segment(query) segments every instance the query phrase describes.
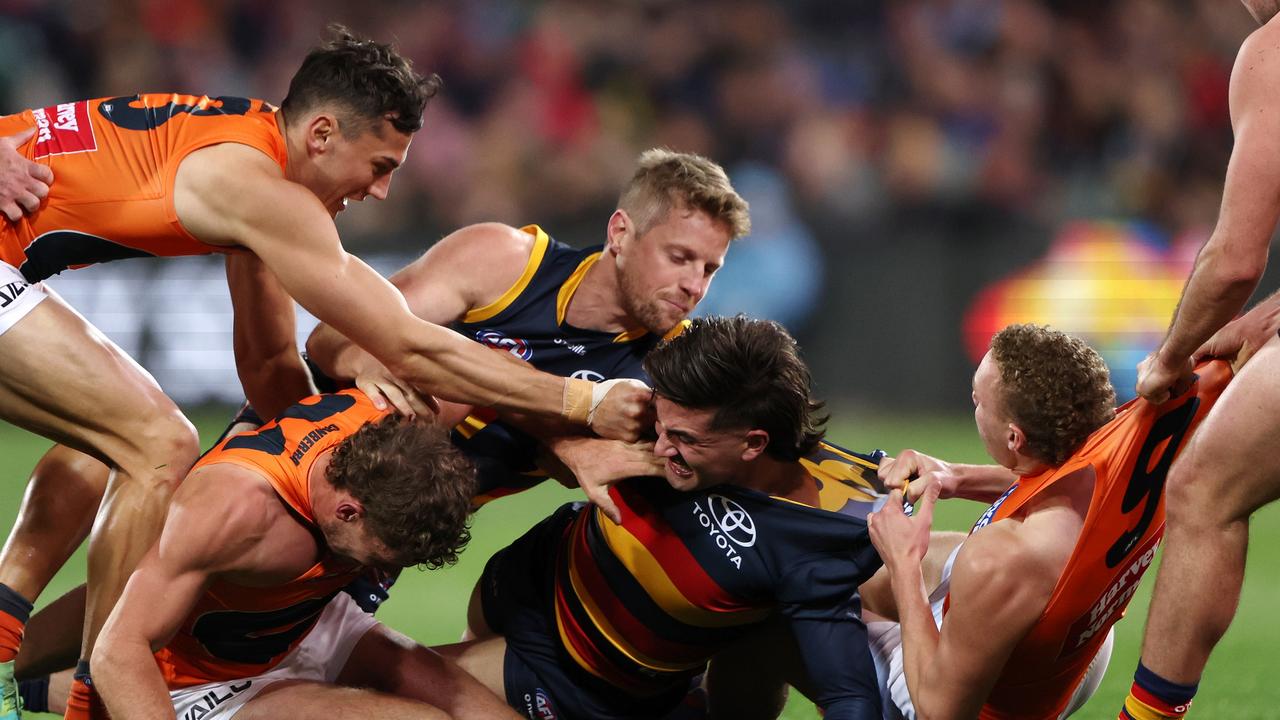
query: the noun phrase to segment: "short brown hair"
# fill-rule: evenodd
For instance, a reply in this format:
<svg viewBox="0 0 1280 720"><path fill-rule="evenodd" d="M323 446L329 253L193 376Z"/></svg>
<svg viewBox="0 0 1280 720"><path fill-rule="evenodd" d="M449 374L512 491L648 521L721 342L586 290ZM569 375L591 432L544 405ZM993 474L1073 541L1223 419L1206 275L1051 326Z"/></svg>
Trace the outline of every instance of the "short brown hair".
<svg viewBox="0 0 1280 720"><path fill-rule="evenodd" d="M1109 377L1109 371L1102 357L1082 340L1044 326L1015 323L995 334L990 349L1000 371L1000 394L1013 422L1020 426L1026 436L1028 454L1053 465L1061 464L1095 431L1114 417L1115 393Z"/></svg>
<svg viewBox="0 0 1280 720"><path fill-rule="evenodd" d="M336 23L328 26L330 38L320 46L311 50L292 79L281 109L287 120L321 106L332 105L338 107L343 134L358 136L386 117L399 132L409 134L421 129L423 112L427 103L442 87L440 76L433 74L424 77L413 70L411 61L399 55L393 46L355 35L345 27Z"/></svg>
<svg viewBox="0 0 1280 720"><path fill-rule="evenodd" d="M796 460L812 452L825 435L826 416L818 415L824 404L811 396L809 370L799 355L795 341L779 323L740 316L730 317L695 318L686 330L650 351L643 364L658 394L677 404L697 409L715 409L711 429L737 428L764 429L770 437L766 452L780 460Z"/></svg>
<svg viewBox="0 0 1280 720"><path fill-rule="evenodd" d="M734 190L725 171L716 163L700 155L676 152L665 149L650 149L640 155L634 175L621 194L617 207L626 211L634 223L636 235L642 235L665 218L673 206L706 212L714 221L725 224L733 240L750 233L749 204Z"/></svg>
<svg viewBox="0 0 1280 720"><path fill-rule="evenodd" d="M447 430L394 415L361 428L338 446L329 464L326 477L335 488L347 491L364 506L366 522L370 532L400 556L407 565L418 564L432 569L455 563L470 538L468 527L476 485L474 466L450 441Z"/></svg>

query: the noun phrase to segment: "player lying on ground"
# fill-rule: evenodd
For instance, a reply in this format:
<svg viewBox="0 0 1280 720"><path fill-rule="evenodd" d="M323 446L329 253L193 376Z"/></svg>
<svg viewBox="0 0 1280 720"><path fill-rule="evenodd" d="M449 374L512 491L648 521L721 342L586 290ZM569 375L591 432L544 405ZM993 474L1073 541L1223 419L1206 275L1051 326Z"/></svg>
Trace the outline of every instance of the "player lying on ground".
<svg viewBox="0 0 1280 720"><path fill-rule="evenodd" d="M897 710L906 718L1061 718L1079 709L1098 688L1111 653L1111 626L1118 621L1154 555L1164 529L1164 482L1171 463L1226 389L1233 372L1225 360L1201 364L1190 387L1159 407L1139 398L1113 411L1114 395L1103 359L1080 340L1042 327L1015 324L998 333L973 378L974 419L994 466L953 465L911 450L881 465L880 475L888 487L901 488L920 505L915 517L907 517L892 500L870 517L871 535L885 562L885 574L863 588L867 601L864 610L878 662ZM962 542L929 535L933 503L937 497L957 497L993 503ZM943 561L940 581L935 584L922 569L926 552ZM875 622L875 614L898 622Z"/></svg>
<svg viewBox="0 0 1280 720"><path fill-rule="evenodd" d="M468 641L440 649L530 718L661 718L675 710L710 657L775 617L783 619L802 645L815 699L829 718L879 718L880 704L864 627L856 616L856 587L880 566L861 518L870 507L873 461L821 443L820 404L811 399L808 372L788 334L777 324L738 317L696 319L687 331L654 349L644 363L656 387L657 453L664 458L665 477L632 478L609 489L622 520L614 524L597 508L579 503L565 506L490 559L470 603Z"/></svg>
<svg viewBox="0 0 1280 720"><path fill-rule="evenodd" d="M351 390L308 398L256 432L230 437L201 459L177 492L159 541L144 557L107 623L93 658L97 685L113 718L254 718L355 716L385 718L497 718L513 716L503 703L449 661L378 624L341 589L367 568L438 567L453 562L469 537L466 528L474 486L473 466L450 444L444 431L377 410L362 392Z"/></svg>
<svg viewBox="0 0 1280 720"><path fill-rule="evenodd" d="M149 376L39 282L66 268L126 257L252 252L229 263L262 261L271 271L245 274L274 289L254 288L260 294L285 292L367 350L412 386L456 400L571 419L626 438L636 434L648 392L632 387L616 387L606 396L588 383L544 374L479 348L458 335L414 317L395 288L342 249L332 218L351 199L386 196L393 170L402 163L427 101L440 86L437 77L423 78L389 47L340 32L331 42L308 55L279 111L258 99L152 94L67 103L0 118L0 135L36 128L36 134L19 149L29 158L51 166L57 178L40 208L27 218L0 226L0 274L9 299L0 310L0 417L94 455L116 469L91 543L85 653L135 562L156 537L170 495L195 458L199 447L192 427ZM11 672L26 615L44 583L27 565L40 562L15 551L0 556L0 717L14 717ZM83 686L74 709L84 709Z"/></svg>

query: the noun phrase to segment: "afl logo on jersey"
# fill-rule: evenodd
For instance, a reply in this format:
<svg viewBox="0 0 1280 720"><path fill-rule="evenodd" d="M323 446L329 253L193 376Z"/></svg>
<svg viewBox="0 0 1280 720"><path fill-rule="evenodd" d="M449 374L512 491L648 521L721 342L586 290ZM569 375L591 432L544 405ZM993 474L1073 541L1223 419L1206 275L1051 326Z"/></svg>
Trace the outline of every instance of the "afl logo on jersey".
<svg viewBox="0 0 1280 720"><path fill-rule="evenodd" d="M533 354L532 348L525 340L510 338L495 330L481 330L476 333L476 340L489 347L508 351L521 360L529 361Z"/></svg>
<svg viewBox="0 0 1280 720"><path fill-rule="evenodd" d="M598 372L587 369L580 369L572 373L570 377L577 379L586 380L592 382L601 382L605 380L605 376Z"/></svg>

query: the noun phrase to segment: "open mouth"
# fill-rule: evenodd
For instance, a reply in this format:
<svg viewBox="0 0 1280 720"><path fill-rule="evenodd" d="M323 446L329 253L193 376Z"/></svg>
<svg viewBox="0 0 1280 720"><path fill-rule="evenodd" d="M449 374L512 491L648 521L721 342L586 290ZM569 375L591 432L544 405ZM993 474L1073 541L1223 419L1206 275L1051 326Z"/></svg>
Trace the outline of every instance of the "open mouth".
<svg viewBox="0 0 1280 720"><path fill-rule="evenodd" d="M678 477L685 478L691 477L693 473L692 469L685 463L682 457L678 455L668 458L667 465L672 473Z"/></svg>

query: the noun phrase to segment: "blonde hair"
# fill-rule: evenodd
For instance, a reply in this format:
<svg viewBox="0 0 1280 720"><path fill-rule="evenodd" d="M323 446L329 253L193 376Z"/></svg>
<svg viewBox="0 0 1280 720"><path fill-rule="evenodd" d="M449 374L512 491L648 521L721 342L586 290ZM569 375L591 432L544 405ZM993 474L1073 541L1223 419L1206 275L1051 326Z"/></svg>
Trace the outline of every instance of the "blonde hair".
<svg viewBox="0 0 1280 720"><path fill-rule="evenodd" d="M654 148L639 155L636 172L621 194L617 207L625 210L635 224L636 235L642 235L665 218L673 206L683 209L702 211L729 229L732 240L750 233L749 204L734 190L725 171L716 163L700 155L676 152L663 148Z"/></svg>

